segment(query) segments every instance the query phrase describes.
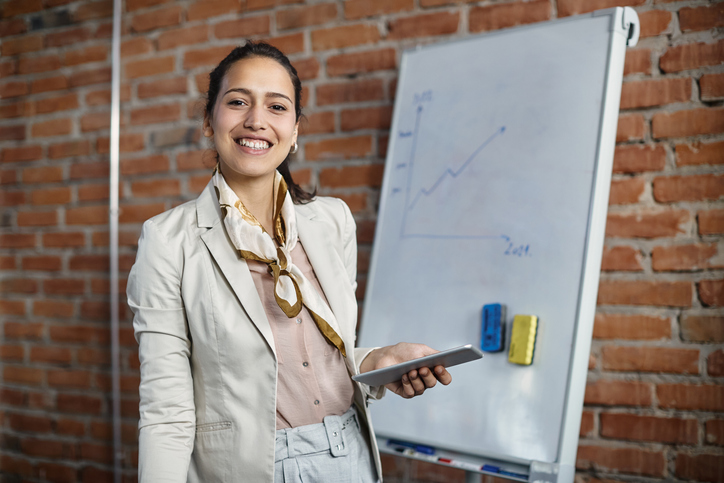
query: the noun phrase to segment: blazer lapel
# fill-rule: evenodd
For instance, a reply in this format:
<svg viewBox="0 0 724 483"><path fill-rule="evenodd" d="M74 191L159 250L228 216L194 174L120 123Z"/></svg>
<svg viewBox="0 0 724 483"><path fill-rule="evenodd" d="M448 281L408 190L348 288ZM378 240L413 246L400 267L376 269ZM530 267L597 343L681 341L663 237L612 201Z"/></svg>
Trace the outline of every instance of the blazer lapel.
<svg viewBox="0 0 724 483"><path fill-rule="evenodd" d="M328 321L334 330L343 338L348 356L354 349L354 338L353 333L349 333L340 327L339 320L349 316L348 312L349 308L348 293L343 289L350 284L346 277L346 269L336 256L336 251L329 241L329 237L325 235L325 225L321 222L314 219L314 215L307 217L297 211L297 223L299 238L303 245L305 251L337 321Z"/></svg>
<svg viewBox="0 0 724 483"><path fill-rule="evenodd" d="M197 222L199 227L209 229L201 234L201 238L222 272L252 323L256 326L276 356L275 346L271 328L257 290L245 260L239 256L227 234L222 221L222 214L215 194L213 183L209 183L197 200Z"/></svg>

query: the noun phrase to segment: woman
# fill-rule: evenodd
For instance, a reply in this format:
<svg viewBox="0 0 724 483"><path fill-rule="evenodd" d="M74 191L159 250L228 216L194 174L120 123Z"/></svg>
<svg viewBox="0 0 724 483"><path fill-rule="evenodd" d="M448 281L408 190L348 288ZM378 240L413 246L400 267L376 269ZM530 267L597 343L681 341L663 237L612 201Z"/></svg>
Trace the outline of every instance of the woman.
<svg viewBox="0 0 724 483"><path fill-rule="evenodd" d="M357 310L355 298L356 256L355 223L348 208L341 200L311 196L293 183L287 163L288 153L297 151L301 87L296 71L281 52L267 44L249 42L231 52L211 74L203 131L218 153L218 166L198 200L184 204L145 222L136 261L128 280L128 302L133 311L141 365L139 443L139 481L148 482L307 481L376 481L381 475L379 457L369 420L367 401L383 396L384 388L369 387L352 381L350 376L436 352L425 345L404 344L374 349L354 349ZM438 381L448 385L451 376L442 366L408 373L388 388L404 398L419 395Z"/></svg>

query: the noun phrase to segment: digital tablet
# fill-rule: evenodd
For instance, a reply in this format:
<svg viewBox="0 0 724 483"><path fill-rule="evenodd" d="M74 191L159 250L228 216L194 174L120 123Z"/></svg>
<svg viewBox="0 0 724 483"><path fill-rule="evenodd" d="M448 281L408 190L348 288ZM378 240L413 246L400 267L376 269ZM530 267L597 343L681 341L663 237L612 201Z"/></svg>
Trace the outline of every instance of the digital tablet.
<svg viewBox="0 0 724 483"><path fill-rule="evenodd" d="M407 373L412 370L427 367L431 369L438 365L449 367L479 359L483 357L483 353L476 347L471 344L468 344L420 358L353 376L352 380L373 386L380 386L400 380L403 374Z"/></svg>

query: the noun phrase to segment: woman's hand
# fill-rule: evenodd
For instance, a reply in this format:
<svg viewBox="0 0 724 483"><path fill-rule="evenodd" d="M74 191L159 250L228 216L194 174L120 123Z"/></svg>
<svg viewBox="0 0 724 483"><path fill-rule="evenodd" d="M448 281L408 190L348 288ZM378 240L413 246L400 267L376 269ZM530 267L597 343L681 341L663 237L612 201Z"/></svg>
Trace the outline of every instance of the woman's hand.
<svg viewBox="0 0 724 483"><path fill-rule="evenodd" d="M440 352L422 344L406 343L402 342L392 346L388 346L377 349L368 354L359 368L362 373L386 367ZM404 398L411 398L423 394L426 389L434 387L438 381L444 385L450 384L452 378L448 371L441 364L431 369L426 367L411 371L403 375L400 381L385 385L389 390Z"/></svg>

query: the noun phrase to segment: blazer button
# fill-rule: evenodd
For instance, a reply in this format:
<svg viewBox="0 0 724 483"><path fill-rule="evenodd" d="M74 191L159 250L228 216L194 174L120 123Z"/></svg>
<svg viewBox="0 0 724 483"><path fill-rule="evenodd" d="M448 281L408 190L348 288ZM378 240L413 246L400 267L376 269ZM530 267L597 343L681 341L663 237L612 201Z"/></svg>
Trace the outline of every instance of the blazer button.
<svg viewBox="0 0 724 483"><path fill-rule="evenodd" d="M309 363L308 365L308 362L304 362L301 364L305 367L308 367Z"/></svg>

